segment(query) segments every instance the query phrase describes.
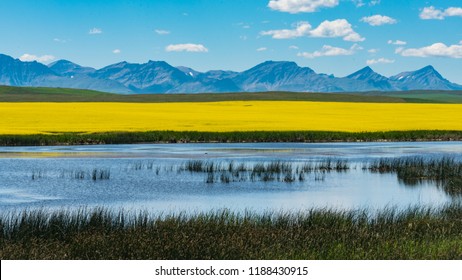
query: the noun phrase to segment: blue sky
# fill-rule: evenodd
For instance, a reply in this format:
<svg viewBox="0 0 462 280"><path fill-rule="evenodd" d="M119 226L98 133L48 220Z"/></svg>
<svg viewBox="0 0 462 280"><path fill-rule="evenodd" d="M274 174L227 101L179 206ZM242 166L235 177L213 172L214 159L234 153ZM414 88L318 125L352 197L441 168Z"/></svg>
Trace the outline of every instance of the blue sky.
<svg viewBox="0 0 462 280"><path fill-rule="evenodd" d="M407 70L415 70L430 64L451 81L462 84L462 0L401 0L173 0L166 1L116 0L0 0L0 52L24 60L37 60L46 64L58 59L67 59L82 65L98 68L122 61L142 63L152 60L163 60L175 66L188 66L200 71L216 69L241 71L267 60L279 60L294 61L301 66L308 66L317 72L345 76L368 65L381 74L388 76Z"/></svg>

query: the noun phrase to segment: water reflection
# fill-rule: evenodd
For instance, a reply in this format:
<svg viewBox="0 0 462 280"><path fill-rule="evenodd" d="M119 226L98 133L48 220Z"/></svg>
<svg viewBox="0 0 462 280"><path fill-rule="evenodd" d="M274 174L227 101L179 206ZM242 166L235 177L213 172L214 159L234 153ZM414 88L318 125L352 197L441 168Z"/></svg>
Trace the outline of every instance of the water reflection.
<svg viewBox="0 0 462 280"><path fill-rule="evenodd" d="M394 206L406 208L412 205L437 206L461 199L433 180L404 180L394 172L371 172L364 167L381 158L391 159L418 156L428 159L450 156L456 161L462 161L462 142L441 142L437 143L345 143L323 144L278 143L246 144L185 144L163 145L116 145L49 147L0 147L0 209L15 209L43 207L52 208L91 206L103 206L128 209L147 209L160 212L179 211L207 211L213 209L228 208L238 211L252 209L256 211L285 210L297 211L314 207L350 209L355 208L367 208L378 209ZM213 164L212 172L207 172Z"/></svg>

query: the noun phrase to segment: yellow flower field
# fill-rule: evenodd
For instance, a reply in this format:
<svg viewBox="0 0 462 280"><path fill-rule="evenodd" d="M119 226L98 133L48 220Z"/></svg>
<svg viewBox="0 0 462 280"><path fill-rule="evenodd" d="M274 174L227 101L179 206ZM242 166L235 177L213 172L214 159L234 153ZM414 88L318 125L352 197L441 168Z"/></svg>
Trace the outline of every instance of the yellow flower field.
<svg viewBox="0 0 462 280"><path fill-rule="evenodd" d="M0 103L0 134L27 134L69 132L139 131L165 130L186 131L268 131L272 130L279 131L304 130L357 132L367 131L414 130L462 130L462 104L402 104L380 103L350 103L283 101L232 101L228 102L180 103Z"/></svg>

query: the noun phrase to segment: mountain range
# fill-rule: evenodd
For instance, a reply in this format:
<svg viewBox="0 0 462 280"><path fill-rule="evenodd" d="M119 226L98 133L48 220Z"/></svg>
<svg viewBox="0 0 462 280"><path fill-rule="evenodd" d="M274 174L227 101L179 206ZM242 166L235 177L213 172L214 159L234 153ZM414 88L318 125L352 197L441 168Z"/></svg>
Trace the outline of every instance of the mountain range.
<svg viewBox="0 0 462 280"><path fill-rule="evenodd" d="M416 71L403 72L391 77L385 77L373 71L370 67L366 67L345 77L334 77L333 75L319 74L307 67L300 67L295 62L279 61L267 61L243 72L216 70L205 72L200 72L184 66L174 67L163 61L152 61L142 64L123 62L110 65L100 69L84 67L67 60L60 60L47 65L36 62L25 62L6 55L0 54L0 85L19 86L50 87L89 89L123 94L138 93L177 93L228 92L286 91L307 92L353 92L376 91L431 90L462 90L462 85L452 83L443 77L430 65Z"/></svg>

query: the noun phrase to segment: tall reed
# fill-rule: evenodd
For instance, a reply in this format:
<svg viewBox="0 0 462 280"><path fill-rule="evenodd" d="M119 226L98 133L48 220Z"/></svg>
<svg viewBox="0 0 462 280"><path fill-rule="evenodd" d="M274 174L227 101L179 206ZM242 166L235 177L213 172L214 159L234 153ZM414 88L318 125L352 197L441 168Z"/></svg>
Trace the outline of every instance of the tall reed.
<svg viewBox="0 0 462 280"><path fill-rule="evenodd" d="M237 213L228 210L191 214L184 213L158 216L145 212L131 213L100 208L71 211L48 211L44 209L0 214L0 259L7 259L462 259L462 205L454 204L439 209L411 208L406 210L386 209L374 214L365 210L346 211L322 209L313 209L296 213L281 213L271 212L259 214L251 212Z"/></svg>

